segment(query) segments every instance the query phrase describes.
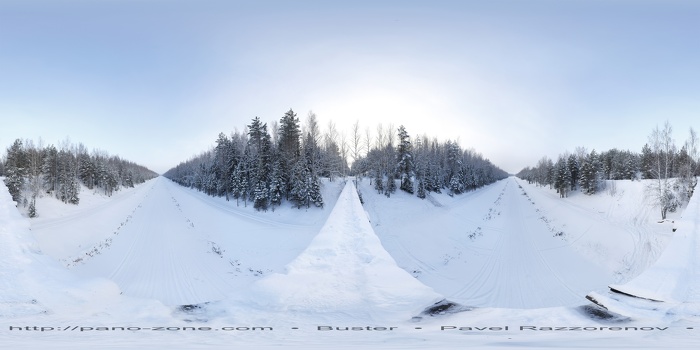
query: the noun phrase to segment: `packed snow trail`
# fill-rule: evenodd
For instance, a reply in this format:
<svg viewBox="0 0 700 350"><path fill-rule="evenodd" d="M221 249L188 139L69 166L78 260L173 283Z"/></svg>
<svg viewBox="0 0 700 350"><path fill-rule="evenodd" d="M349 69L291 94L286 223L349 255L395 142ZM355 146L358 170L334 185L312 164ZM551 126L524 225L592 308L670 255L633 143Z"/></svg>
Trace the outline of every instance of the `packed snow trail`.
<svg viewBox="0 0 700 350"><path fill-rule="evenodd" d="M375 216L373 222L381 239L403 268L414 272L417 278L451 300L466 305L483 307L532 308L581 305L585 303L584 296L591 290L597 290L609 283L610 273L582 257L565 241L559 237L549 218L541 212L515 178L510 178L467 194L442 207L420 208L421 213L408 212L399 220L402 213L375 207L382 197L368 198L369 208Z"/></svg>
<svg viewBox="0 0 700 350"><path fill-rule="evenodd" d="M493 227L484 229L484 234L493 234L498 236L489 255L480 264L475 275L470 276L462 289L449 296L451 300L456 300L472 305L489 305L498 307L519 308L571 305L581 304L581 287L603 283L604 272L582 258L567 246L552 247L553 243L559 243L528 199L515 180L511 179L506 189L504 201L506 205L498 219L493 222Z"/></svg>
<svg viewBox="0 0 700 350"><path fill-rule="evenodd" d="M324 315L333 314L350 316L356 320L401 319L408 320L428 306L442 299L440 295L418 281L405 271L397 266L394 260L384 248L372 228L356 192L353 182L348 181L325 224L307 248L287 266L285 274L273 274L253 285L253 299L250 303L259 305L262 310L291 311L313 315Z"/></svg>
<svg viewBox="0 0 700 350"><path fill-rule="evenodd" d="M126 295L157 299L167 305L180 305L193 304L224 299L228 287L223 278L226 274L225 264L222 260L207 252L211 252L211 248L203 235L184 214L170 191L170 186L176 186L164 178L157 178L149 194L135 211L132 217L124 227L109 249L91 259L87 264L77 266L74 270L83 276L102 276L114 280Z"/></svg>

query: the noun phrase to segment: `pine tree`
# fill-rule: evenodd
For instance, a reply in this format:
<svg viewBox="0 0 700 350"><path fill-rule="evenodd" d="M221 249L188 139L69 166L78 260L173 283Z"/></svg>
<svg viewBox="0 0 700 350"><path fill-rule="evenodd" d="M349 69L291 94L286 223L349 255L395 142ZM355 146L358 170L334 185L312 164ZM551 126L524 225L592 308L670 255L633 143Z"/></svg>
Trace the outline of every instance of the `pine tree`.
<svg viewBox="0 0 700 350"><path fill-rule="evenodd" d="M239 204L238 200L241 199L245 202L246 200L246 177L245 162L241 160L238 164L235 170L231 175L232 191L234 198L236 198L237 205Z"/></svg>
<svg viewBox="0 0 700 350"><path fill-rule="evenodd" d="M387 179L387 184L385 192L385 195L390 198L391 194L395 193L397 188L396 186L395 179L392 177L394 176L389 175Z"/></svg>
<svg viewBox="0 0 700 350"><path fill-rule="evenodd" d="M383 177L380 171L378 170L376 171L375 172L374 183L374 187L378 194L383 192L384 190Z"/></svg>
<svg viewBox="0 0 700 350"><path fill-rule="evenodd" d="M312 178L310 189L310 193L309 198L312 203L316 206L319 207L323 207L324 204L322 196L320 182L318 178L314 179Z"/></svg>
<svg viewBox="0 0 700 350"><path fill-rule="evenodd" d="M302 158L295 164L291 181L292 190L291 191L291 196L293 200L297 205L297 209L303 206L310 207L310 173L305 160Z"/></svg>
<svg viewBox="0 0 700 350"><path fill-rule="evenodd" d="M280 120L279 131L278 151L279 155L283 160L285 164L284 169L280 169L285 173L289 173L296 165L301 155L301 147L300 140L301 132L298 118L291 108ZM288 195L291 194L293 183L290 181L285 181L287 184L285 191Z"/></svg>
<svg viewBox="0 0 700 350"><path fill-rule="evenodd" d="M426 191L423 179L419 177L418 182L417 197L422 199L426 198Z"/></svg>
<svg viewBox="0 0 700 350"><path fill-rule="evenodd" d="M271 176L270 189L269 188L270 198L270 204L273 210L277 206L281 205L284 190L285 186L284 182L284 178L280 172L281 160L278 159L274 164Z"/></svg>
<svg viewBox="0 0 700 350"><path fill-rule="evenodd" d="M461 185L458 173L451 177L449 184L449 188L451 192L451 194L460 194L461 192Z"/></svg>
<svg viewBox="0 0 700 350"><path fill-rule="evenodd" d="M412 177L414 176L414 164L412 151L412 147L409 136L402 124L398 129L399 142L396 155L397 161L396 171L400 180L400 189L404 191L412 194L414 193Z"/></svg>
<svg viewBox="0 0 700 350"><path fill-rule="evenodd" d="M581 188L582 192L586 194L591 195L596 193L598 188L599 177L600 159L598 155L594 149L586 158L580 170L580 177L579 181Z"/></svg>
<svg viewBox="0 0 700 350"><path fill-rule="evenodd" d="M4 181L14 201L18 204L22 203L24 198L22 192L26 183L27 171L27 161L26 156L23 150L23 144L21 140L17 138L11 147L7 149L7 157L5 163L5 171L7 176Z"/></svg>
<svg viewBox="0 0 700 350"><path fill-rule="evenodd" d="M654 179L653 166L656 156L652 150L648 143L643 146L642 151L640 168L642 175L642 179Z"/></svg>
<svg viewBox="0 0 700 350"><path fill-rule="evenodd" d="M33 198L29 206L28 211L28 216L31 218L33 218L37 216L36 205L36 200L37 199Z"/></svg>
<svg viewBox="0 0 700 350"><path fill-rule="evenodd" d="M571 174L567 166L567 161L562 157L560 157L556 165L556 171L557 171L554 185L561 198L567 197L570 188L571 180Z"/></svg>
<svg viewBox="0 0 700 350"><path fill-rule="evenodd" d="M268 209L269 201L269 195L268 188L263 181L258 181L255 188L254 199L254 209L259 210L265 211Z"/></svg>
<svg viewBox="0 0 700 350"><path fill-rule="evenodd" d="M571 153L567 161L567 166L569 174L568 178L570 182L570 190L575 190L578 182L579 176L579 166L577 156Z"/></svg>

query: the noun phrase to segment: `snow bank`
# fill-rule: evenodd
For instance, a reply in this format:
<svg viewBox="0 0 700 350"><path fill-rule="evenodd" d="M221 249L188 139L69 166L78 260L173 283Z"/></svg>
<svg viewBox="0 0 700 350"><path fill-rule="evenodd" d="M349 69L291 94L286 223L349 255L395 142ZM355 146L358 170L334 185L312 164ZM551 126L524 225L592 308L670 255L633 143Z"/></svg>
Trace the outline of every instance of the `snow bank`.
<svg viewBox="0 0 700 350"><path fill-rule="evenodd" d="M30 238L28 221L19 214L4 182L0 180L0 317L27 315L39 313L44 311L34 295L27 290L27 275L26 271L32 262L31 255L38 253L38 245Z"/></svg>
<svg viewBox="0 0 700 350"><path fill-rule="evenodd" d="M270 275L257 283L252 288L256 304L261 308L282 311L293 311L320 314L336 313L360 319L370 316L372 320L384 317L408 319L442 297L397 266L395 261L384 248L372 228L352 182L348 182L325 224L307 248L286 267L286 273Z"/></svg>
<svg viewBox="0 0 700 350"><path fill-rule="evenodd" d="M677 230L671 241L656 263L636 278L623 285L611 285L610 287L623 293L653 300L671 302L700 303L700 271L698 271L698 251L700 247L697 237L700 230L700 195L696 192L691 199L681 218L677 223Z"/></svg>
<svg viewBox="0 0 700 350"><path fill-rule="evenodd" d="M117 297L120 293L115 284L105 280L79 281L52 259L42 254L30 231L29 219L21 216L4 183L0 180L0 317L18 317L59 312L72 304L87 306L91 297L99 294L106 298Z"/></svg>

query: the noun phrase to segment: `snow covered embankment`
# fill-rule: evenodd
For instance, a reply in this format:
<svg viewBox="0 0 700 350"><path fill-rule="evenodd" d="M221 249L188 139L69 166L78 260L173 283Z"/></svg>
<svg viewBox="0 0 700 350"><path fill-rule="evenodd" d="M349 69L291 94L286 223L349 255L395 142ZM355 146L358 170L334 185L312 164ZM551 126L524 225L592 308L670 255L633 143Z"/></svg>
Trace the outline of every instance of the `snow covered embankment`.
<svg viewBox="0 0 700 350"><path fill-rule="evenodd" d="M611 311L630 316L652 317L685 316L700 316L700 264L698 252L700 248L698 237L700 233L700 196L696 190L677 225L677 230L671 241L655 264L631 281L622 285L610 285L611 293L604 295L593 292L588 295L589 299Z"/></svg>
<svg viewBox="0 0 700 350"><path fill-rule="evenodd" d="M0 180L0 318L10 318L52 313L60 313L73 305L80 305L85 308L91 295L100 294L105 298L118 297L119 291L115 284L105 280L79 281L52 259L42 254L31 234L28 219L21 216L14 203L3 181Z"/></svg>
<svg viewBox="0 0 700 350"><path fill-rule="evenodd" d="M336 314L360 320L369 316L369 320L388 319L409 319L422 311L426 307L442 299L440 295L421 283L404 270L398 267L395 261L384 248L372 228L352 182L348 182L324 226L306 249L286 267L286 274L273 274L252 286L256 306L262 309L272 309L278 311L290 311L309 314Z"/></svg>
<svg viewBox="0 0 700 350"><path fill-rule="evenodd" d="M32 263L31 255L38 254L38 246L29 239L29 223L17 211L5 184L0 179L0 317L9 317L36 314L46 312L27 288L27 281L29 277L26 271Z"/></svg>

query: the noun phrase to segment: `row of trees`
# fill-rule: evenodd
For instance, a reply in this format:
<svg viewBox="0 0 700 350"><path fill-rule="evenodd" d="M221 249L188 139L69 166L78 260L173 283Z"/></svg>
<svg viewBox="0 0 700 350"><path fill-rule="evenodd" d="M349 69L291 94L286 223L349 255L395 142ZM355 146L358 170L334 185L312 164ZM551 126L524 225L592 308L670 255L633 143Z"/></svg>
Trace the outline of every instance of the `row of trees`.
<svg viewBox="0 0 700 350"><path fill-rule="evenodd" d="M413 142L402 125L396 131L391 125L386 128L379 124L374 140L368 128L361 132L358 122L354 124L349 139L330 122L325 132L321 133L316 116L310 112L303 128L296 114L290 109L278 122L273 123L270 130L256 116L243 133L236 131L229 136L220 133L214 148L176 166L163 175L184 186L195 188L210 195L231 198L246 205L251 201L257 210L273 209L285 199L300 207L323 206L320 178L328 178L332 181L335 177L350 175L369 177L378 191L389 196L398 188L422 198L430 191L437 192L446 189L452 194L458 194L505 178L507 174L473 151L464 151L454 142L443 143L423 137ZM350 156L353 160L352 168L347 166Z"/></svg>
<svg viewBox="0 0 700 350"><path fill-rule="evenodd" d="M656 127L648 137L648 143L642 147L641 153L614 149L598 154L595 150L588 152L581 146L572 154L566 153L559 156L556 162L544 156L535 167L528 167L516 174L522 179L542 185L548 185L556 190L562 198L567 196L570 191L579 190L586 194L593 194L600 190L605 180L633 180L646 179L651 180L648 192L660 209L662 218L666 218L667 212L674 211L680 205L687 202L692 195L700 175L700 156L697 133L691 128L687 139L679 150L672 137L672 127L667 121L662 129Z"/></svg>
<svg viewBox="0 0 700 350"><path fill-rule="evenodd" d="M237 203L243 202L245 206L251 201L255 209L265 211L277 207L285 200L291 201L299 207L324 206L321 191L320 177L333 177L348 168L341 158L338 145L334 138L328 135L322 141L316 117L313 113L309 114L305 132L303 134L298 116L290 109L281 119L279 124L273 124L272 133L268 130L267 123L262 123L258 117L254 118L243 133L236 131L229 137L220 132L213 149L180 164L166 172L164 176L183 186L195 188L210 195L236 199Z"/></svg>
<svg viewBox="0 0 700 350"><path fill-rule="evenodd" d="M5 183L14 201L26 208L30 217L36 216L36 198L45 194L52 195L65 203L79 204L80 183L89 189L99 191L109 196L122 187L131 187L159 175L145 167L99 151L89 152L83 144L74 145L67 141L58 148L53 145L45 146L36 144L30 140L23 141L18 138L7 150L0 171L0 175L5 176Z"/></svg>
<svg viewBox="0 0 700 350"><path fill-rule="evenodd" d="M397 190L395 181L399 182L399 189L412 194L414 193L420 198L425 198L427 193L432 192L441 193L444 189L451 195L463 193L492 183L508 176L506 172L495 166L487 159L473 150L463 150L456 142L450 141L441 142L434 138L430 139L424 135L412 141L404 127L400 126L397 131L398 140L395 147L392 136L387 137L385 141L377 143L378 147L372 148L365 157L361 157L354 162L352 169L353 175L370 177L374 184L374 189L388 197Z"/></svg>

